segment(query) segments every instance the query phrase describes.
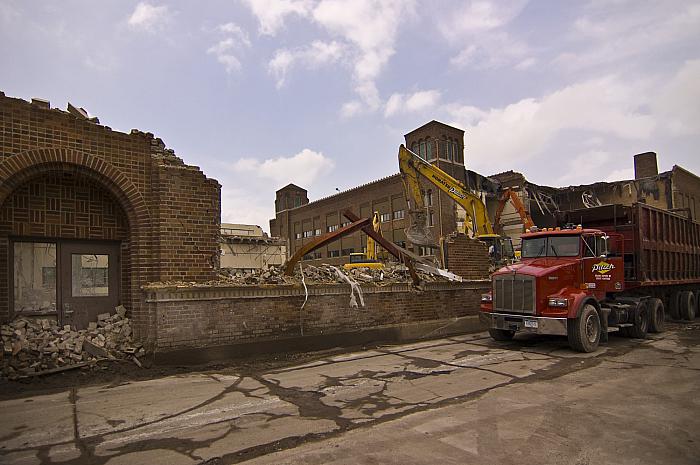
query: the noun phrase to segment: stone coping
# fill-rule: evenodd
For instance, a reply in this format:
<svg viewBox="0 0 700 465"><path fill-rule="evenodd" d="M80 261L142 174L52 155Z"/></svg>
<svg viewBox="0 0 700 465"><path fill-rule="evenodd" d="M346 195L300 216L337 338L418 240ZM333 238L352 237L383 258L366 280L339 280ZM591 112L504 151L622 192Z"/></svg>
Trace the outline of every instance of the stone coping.
<svg viewBox="0 0 700 465"><path fill-rule="evenodd" d="M255 298L273 298L305 296L305 291L303 285L241 285L221 286L217 285L185 286L175 285L171 286L151 285L142 286L145 296L145 302L150 303L180 301L220 300ZM416 289L409 283L396 283L383 286L367 285L361 285L362 292L366 294L383 293L415 293L437 291L462 290L479 290L490 287L490 280L471 280L460 282L435 282L425 283L421 289ZM338 284L307 284L308 296L331 295L346 295L349 291L349 284L336 283Z"/></svg>

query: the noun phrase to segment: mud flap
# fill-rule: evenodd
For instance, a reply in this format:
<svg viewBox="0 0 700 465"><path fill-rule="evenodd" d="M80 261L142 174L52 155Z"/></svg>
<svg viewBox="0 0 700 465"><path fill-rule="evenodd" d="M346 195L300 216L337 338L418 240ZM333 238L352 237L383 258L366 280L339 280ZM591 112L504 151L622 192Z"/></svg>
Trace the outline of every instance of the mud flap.
<svg viewBox="0 0 700 465"><path fill-rule="evenodd" d="M611 309L602 307L599 312L600 318L601 329L600 342L603 343L607 343L609 339L608 336L608 320Z"/></svg>

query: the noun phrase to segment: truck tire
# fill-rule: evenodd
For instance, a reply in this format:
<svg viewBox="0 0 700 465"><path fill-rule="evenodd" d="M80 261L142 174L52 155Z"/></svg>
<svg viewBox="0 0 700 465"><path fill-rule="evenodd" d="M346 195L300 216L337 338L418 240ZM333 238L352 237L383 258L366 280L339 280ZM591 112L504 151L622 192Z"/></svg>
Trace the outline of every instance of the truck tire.
<svg viewBox="0 0 700 465"><path fill-rule="evenodd" d="M600 318L595 307L590 304L585 304L576 319L569 319L567 325L568 341L571 348L577 351L589 353L595 351L598 347L600 341L601 331L601 327Z"/></svg>
<svg viewBox="0 0 700 465"><path fill-rule="evenodd" d="M683 291L680 295L680 303L679 307L680 313L680 317L685 320L691 321L695 319L695 297L692 291Z"/></svg>
<svg viewBox="0 0 700 465"><path fill-rule="evenodd" d="M646 303L642 302L637 307L634 314L633 326L627 328L627 333L629 337L641 339L645 339L649 329L650 313L649 309Z"/></svg>
<svg viewBox="0 0 700 465"><path fill-rule="evenodd" d="M512 340L516 331L491 328L488 331L492 339L496 341L504 342Z"/></svg>
<svg viewBox="0 0 700 465"><path fill-rule="evenodd" d="M665 329L665 312L664 308L663 303L660 299L655 298L651 298L646 300L646 305L649 311L650 318L649 319L649 332L656 333L662 333Z"/></svg>
<svg viewBox="0 0 700 465"><path fill-rule="evenodd" d="M681 292L677 291L670 292L667 308L668 308L671 319L676 320L680 320L680 312L679 307Z"/></svg>

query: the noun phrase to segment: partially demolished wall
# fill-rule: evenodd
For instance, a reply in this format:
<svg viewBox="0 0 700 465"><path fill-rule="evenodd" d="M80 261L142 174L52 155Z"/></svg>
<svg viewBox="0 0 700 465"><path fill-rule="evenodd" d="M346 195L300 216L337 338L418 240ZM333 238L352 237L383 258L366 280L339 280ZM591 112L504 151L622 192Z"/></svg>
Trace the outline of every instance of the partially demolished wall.
<svg viewBox="0 0 700 465"><path fill-rule="evenodd" d="M448 282L425 283L423 290L416 290L406 283L378 286L369 284L360 286L364 306L350 307L350 286L341 284L310 284L305 288L299 285L255 286L218 286L178 287L148 286L144 288L147 307L156 316L157 336L156 352L165 352L184 349L204 348L301 337L336 335L361 332L381 328L398 328L415 323L438 322L438 326L450 325L455 319L473 316L475 329L481 293L488 291L489 283L485 279L458 283Z"/></svg>

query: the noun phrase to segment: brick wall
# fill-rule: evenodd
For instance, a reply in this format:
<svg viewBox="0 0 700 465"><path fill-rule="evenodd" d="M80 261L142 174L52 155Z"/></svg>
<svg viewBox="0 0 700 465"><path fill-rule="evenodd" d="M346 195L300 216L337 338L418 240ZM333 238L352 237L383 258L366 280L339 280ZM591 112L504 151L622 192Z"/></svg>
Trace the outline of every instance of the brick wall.
<svg viewBox="0 0 700 465"><path fill-rule="evenodd" d="M215 180L207 178L198 167L187 165L152 134L134 130L126 135L90 120L41 104L7 97L0 91L0 321L12 318L9 306L9 277L8 248L11 235L58 239L114 239L122 241L123 293L122 303L131 311L137 335L143 338L153 337L154 317L146 312L140 287L149 282L176 279L191 281L212 279L217 261L220 217L220 186Z"/></svg>
<svg viewBox="0 0 700 465"><path fill-rule="evenodd" d="M470 280L485 279L489 279L489 261L488 250L486 246L483 242L468 237L464 234L459 233L451 235L447 238L446 243L447 267L449 271Z"/></svg>
<svg viewBox="0 0 700 465"><path fill-rule="evenodd" d="M488 283L481 282L429 283L423 292L412 291L408 285L397 285L385 288L369 287L363 288L365 307L349 308L349 285L309 286L309 299L301 311L304 300L304 289L297 287L279 287L275 289L261 287L229 288L147 288L147 302L153 313L157 315L157 350L162 352L175 349L218 346L302 336L343 333L386 326L449 319L477 314L481 295L488 287Z"/></svg>

